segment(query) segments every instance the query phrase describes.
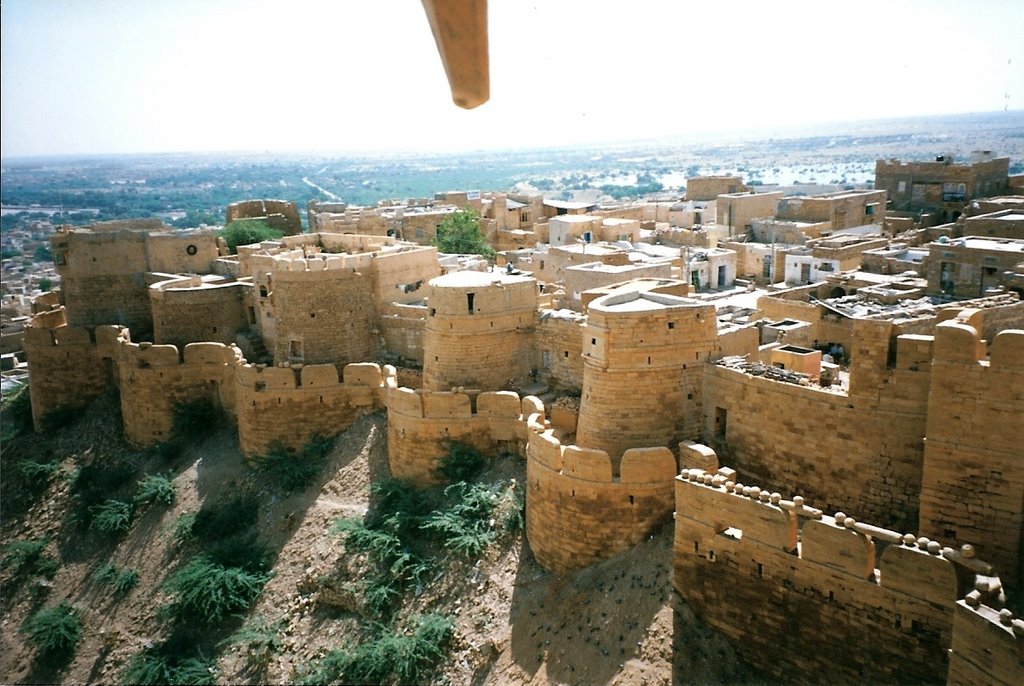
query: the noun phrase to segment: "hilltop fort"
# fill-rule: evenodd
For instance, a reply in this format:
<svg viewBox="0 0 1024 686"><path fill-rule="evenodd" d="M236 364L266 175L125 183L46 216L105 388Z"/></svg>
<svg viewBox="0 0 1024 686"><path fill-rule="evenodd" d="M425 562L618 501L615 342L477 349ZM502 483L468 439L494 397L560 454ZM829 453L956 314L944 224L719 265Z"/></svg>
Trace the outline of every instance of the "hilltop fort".
<svg viewBox="0 0 1024 686"><path fill-rule="evenodd" d="M691 178L685 197L608 205L549 201L538 195L463 191L366 207L310 202L306 234L293 204L264 200L233 204L228 218L262 218L287 235L230 252L215 229L173 230L151 220L62 229L50 240L61 289L36 299L24 336L35 428L44 432L51 414L79 408L109 389L118 390L125 437L140 448L170 441L176 408L200 400L222 409L248 459L280 445L297 454L313 435L336 436L367 411L387 410L390 471L423 486L439 481L439 459L452 441L526 460L526 533L535 559L556 574L585 567L634 546L674 517L674 589L705 622L742 646L745 659L782 681L899 681L1019 683L1024 677L1024 620L1005 608L1024 584L1024 201L1022 178L1008 176L1008 160L981 153L970 164L878 162L875 189L802 197L753 192L739 177ZM478 256L440 254L433 243L447 216L469 209L479 216L481 234L498 253L494 265Z"/></svg>

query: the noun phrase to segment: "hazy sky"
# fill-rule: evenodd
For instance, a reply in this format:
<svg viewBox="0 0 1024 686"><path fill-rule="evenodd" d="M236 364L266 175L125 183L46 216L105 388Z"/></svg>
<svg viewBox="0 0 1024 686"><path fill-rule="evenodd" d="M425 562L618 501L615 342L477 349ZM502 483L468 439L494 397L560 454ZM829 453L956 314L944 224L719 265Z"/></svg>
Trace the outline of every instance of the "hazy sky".
<svg viewBox="0 0 1024 686"><path fill-rule="evenodd" d="M455 150L556 145L863 119L1024 108L1024 0L789 1L499 0L490 1L491 101L472 112L454 107L423 9L417 0L3 0L0 10L2 61L2 155L240 150L279 151Z"/></svg>

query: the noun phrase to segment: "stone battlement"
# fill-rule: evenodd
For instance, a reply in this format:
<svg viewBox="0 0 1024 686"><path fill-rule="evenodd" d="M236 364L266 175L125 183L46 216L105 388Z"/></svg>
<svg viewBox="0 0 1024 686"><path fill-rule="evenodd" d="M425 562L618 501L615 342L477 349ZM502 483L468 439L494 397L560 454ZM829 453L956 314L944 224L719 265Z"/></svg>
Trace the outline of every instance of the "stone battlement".
<svg viewBox="0 0 1024 686"><path fill-rule="evenodd" d="M627 449L623 454L617 471L607 451L562 444L551 429L531 417L528 436L526 522L531 548L537 560L545 567L558 573L583 567L639 544L657 526L668 519L672 510L672 480L677 470L676 456L666 447L647 447Z"/></svg>
<svg viewBox="0 0 1024 686"><path fill-rule="evenodd" d="M530 396L521 399L517 393L509 391L485 392L477 393L460 389L453 392L415 390L398 386L394 375L386 376L389 439L388 444L389 461L393 475L423 484L437 483L440 460L448 451L448 444L452 442L465 443L486 454L509 452L520 455L525 454L528 420L544 424L544 406L538 399Z"/></svg>
<svg viewBox="0 0 1024 686"><path fill-rule="evenodd" d="M313 435L332 436L344 430L362 414L384 408L384 377L394 375L394 369L371 363L357 363L345 365L340 379L336 365L322 364L288 367L267 367L249 364L241 360L236 363L234 380L240 449L247 456L266 454L276 443L291 451L300 450Z"/></svg>
<svg viewBox="0 0 1024 686"><path fill-rule="evenodd" d="M765 672L790 682L941 681L946 675L955 601L976 585L989 591L1000 586L989 565L974 558L970 547L958 551L926 538L861 523L839 512L832 517L806 505L800 496L785 500L779 493L735 483L733 470L719 470L718 475L691 468L675 480L676 511L674 586L704 622L747 646L746 658ZM751 622L736 621L739 616L758 618ZM852 654L845 648L852 643L859 648Z"/></svg>
<svg viewBox="0 0 1024 686"><path fill-rule="evenodd" d="M58 306L35 314L25 328L23 342L32 375L29 391L35 430L41 431L45 428L48 416L55 412L74 410L85 406L113 384L113 375L110 360L114 355L114 345L123 327L117 326L101 326L93 328L68 326L65 308Z"/></svg>
<svg viewBox="0 0 1024 686"><path fill-rule="evenodd" d="M953 631L947 686L970 686L974 684L997 684L1003 686L1013 686L1020 683L1024 677L1024 618L1017 617L1009 610L990 607L979 600L977 591L973 591L968 597L957 602L954 610Z"/></svg>
<svg viewBox="0 0 1024 686"><path fill-rule="evenodd" d="M235 365L243 359L237 347L212 342L187 344L182 351L176 345L155 345L147 342L132 343L128 329L122 329L115 343L114 360L119 382L125 439L138 446L144 447L171 440L175 410L182 404L198 401L208 401L230 414L234 413L234 391L227 382L233 377Z"/></svg>

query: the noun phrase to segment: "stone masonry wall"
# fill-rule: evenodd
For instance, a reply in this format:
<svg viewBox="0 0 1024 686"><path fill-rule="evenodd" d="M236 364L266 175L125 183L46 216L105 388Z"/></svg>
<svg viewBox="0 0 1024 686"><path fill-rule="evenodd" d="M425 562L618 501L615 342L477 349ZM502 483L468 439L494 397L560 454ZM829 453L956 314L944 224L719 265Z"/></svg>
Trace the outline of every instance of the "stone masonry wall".
<svg viewBox="0 0 1024 686"><path fill-rule="evenodd" d="M955 604L952 642L949 659L949 668L946 686L973 686L977 684L991 684L995 686L1016 686L1024 682L1024 618L1015 617L1007 610L1000 611L976 601L960 600Z"/></svg>
<svg viewBox="0 0 1024 686"><path fill-rule="evenodd" d="M374 359L379 349L379 338L376 334L376 310L374 306L372 280L368 272L344 268L333 269L324 262L332 262L330 257L325 260L308 260L309 264L319 267L306 270L279 269L273 272L271 298L276 319L273 352L275 362L303 362L309 364L327 363L344 364Z"/></svg>
<svg viewBox="0 0 1024 686"><path fill-rule="evenodd" d="M666 447L629 449L622 456L618 473L614 472L612 461L605 451L562 445L553 431L531 419L527 457L526 530L533 554L543 567L557 573L582 568L635 546L670 517L673 505L673 478L677 471L675 455Z"/></svg>
<svg viewBox="0 0 1024 686"><path fill-rule="evenodd" d="M611 295L599 298L590 304L583 345L584 374L577 442L582 447L607 451L615 464L626 449L656 445L675 446L680 440L700 437L703 394L703 364L716 353L717 325L713 306L686 299L651 293L631 293L623 296Z"/></svg>
<svg viewBox="0 0 1024 686"><path fill-rule="evenodd" d="M532 278L476 272L458 272L431 280L428 301L428 312L424 337L424 389L441 391L461 386L486 391L495 391L529 384L533 360L533 338L537 312L537 284Z"/></svg>
<svg viewBox="0 0 1024 686"><path fill-rule="evenodd" d="M577 394L581 392L583 381L583 361L582 354L585 317L569 310L541 310L536 332L535 341L536 357L534 368L538 370L537 380L558 391Z"/></svg>
<svg viewBox="0 0 1024 686"><path fill-rule="evenodd" d="M972 318L969 309L962 319L943 322L936 327L932 385L928 401L927 440L925 444L920 519L923 534L975 545L983 557L994 563L1001 576L1011 582L1024 578L1021 543L1024 525L1024 330L1005 330L992 341L990 359L984 360L985 349L977 330L968 323Z"/></svg>
<svg viewBox="0 0 1024 686"><path fill-rule="evenodd" d="M526 419L531 413L543 416L543 405L536 398L528 397L521 400L516 393L506 391L481 393L473 397L463 393L419 391L397 386L394 377L387 379L388 435L388 452L392 475L424 485L437 483L441 480L437 473L441 457L448 453L448 442L460 442L470 445L485 454L494 454L503 450L521 455L525 453Z"/></svg>
<svg viewBox="0 0 1024 686"><path fill-rule="evenodd" d="M906 529L916 527L921 478L931 349L930 337L908 336L897 338L897 367L887 369L888 335L876 336L877 355L870 354L872 336L863 333L858 366L851 370L851 390L847 394L834 386L826 389L781 382L717 365L707 365L705 372L705 438L739 473L743 480L752 480L778 490L798 493L831 509L860 512L883 525ZM857 393L856 376L860 374L863 391Z"/></svg>
<svg viewBox="0 0 1024 686"><path fill-rule="evenodd" d="M345 430L361 415L384 407L384 377L379 365L371 363L355 363L344 366L340 381L337 368L332 364L305 365L300 368L255 366L241 361L235 371L236 405L240 449L245 456L266 454L276 443L291 451L296 451L305 446L313 435L332 437ZM393 374L393 368L387 368L384 373Z"/></svg>
<svg viewBox="0 0 1024 686"><path fill-rule="evenodd" d="M197 401L208 401L232 414L235 400L230 381L233 375L235 362L241 358L239 349L218 343L193 343L185 346L183 357L176 346L131 342L127 330L122 332L116 343L115 358L119 382L124 433L129 442L140 447L146 447L169 440L172 436L174 413L179 404Z"/></svg>
<svg viewBox="0 0 1024 686"><path fill-rule="evenodd" d="M245 291L251 288L251 284L236 282L211 286L203 285L200 277L186 277L150 286L149 295L152 309L154 342L161 344L171 344L182 348L189 343L200 342L219 342L227 344L234 342L236 333L248 327L243 298Z"/></svg>
<svg viewBox="0 0 1024 686"><path fill-rule="evenodd" d="M788 683L935 683L946 677L955 602L975 581L973 560L934 541L855 522L839 512L832 518L804 505L800 497L785 501L777 494L734 483L723 475L712 475L696 469L685 471L676 481L674 587L702 621L742 646L743 658L776 680Z"/></svg>
<svg viewBox="0 0 1024 686"><path fill-rule="evenodd" d="M118 327L99 327L94 331L84 328L67 326L64 308L60 308L37 314L24 332L24 344L30 375L29 391L35 430L44 430L47 416L56 411L83 408L113 384L112 366L108 361L112 352L112 340L117 335Z"/></svg>

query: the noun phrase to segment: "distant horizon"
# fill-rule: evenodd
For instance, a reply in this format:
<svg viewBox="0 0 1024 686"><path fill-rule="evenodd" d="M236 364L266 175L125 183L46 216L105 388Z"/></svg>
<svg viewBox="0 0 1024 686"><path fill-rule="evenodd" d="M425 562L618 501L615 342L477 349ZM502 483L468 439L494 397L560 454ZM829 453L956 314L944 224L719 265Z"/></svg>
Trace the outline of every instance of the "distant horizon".
<svg viewBox="0 0 1024 686"><path fill-rule="evenodd" d="M889 123L906 125L916 120L939 120L969 117L1020 117L1024 134L1024 109L902 116L778 126L763 129L758 128L710 131L698 131L666 136L583 142L575 144L477 148L473 149L399 150L328 150L324 149L290 150L202 150L58 153L0 156L0 164L39 160L71 160L100 158L236 156L247 157L321 157L328 158L345 157L373 159L391 157L402 159L427 158L450 155L470 155L509 152L521 153L625 147L645 147L651 145L675 146L769 140L774 138L797 139L823 135L846 135L857 137L859 133L841 131L840 127L878 125Z"/></svg>

